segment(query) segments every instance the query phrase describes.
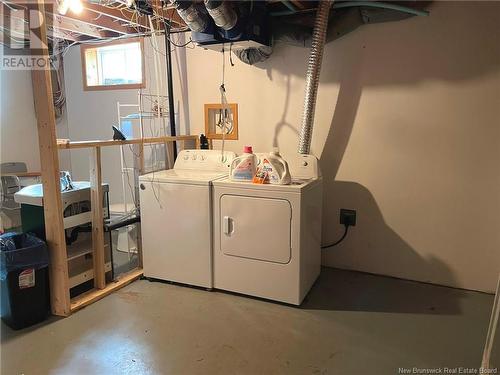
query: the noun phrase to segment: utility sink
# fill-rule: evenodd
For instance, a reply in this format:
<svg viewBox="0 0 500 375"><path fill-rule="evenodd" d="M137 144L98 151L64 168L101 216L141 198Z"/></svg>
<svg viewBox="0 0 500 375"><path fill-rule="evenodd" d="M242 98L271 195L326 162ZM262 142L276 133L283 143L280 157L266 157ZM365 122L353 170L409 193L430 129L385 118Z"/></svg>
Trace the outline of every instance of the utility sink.
<svg viewBox="0 0 500 375"><path fill-rule="evenodd" d="M17 203L38 206L43 206L43 188L42 184L35 184L24 187L14 195L14 199ZM90 181L72 181L74 189L62 191L61 193L63 202L75 202L90 199ZM103 188L104 192L109 192L109 186L107 183L103 183Z"/></svg>

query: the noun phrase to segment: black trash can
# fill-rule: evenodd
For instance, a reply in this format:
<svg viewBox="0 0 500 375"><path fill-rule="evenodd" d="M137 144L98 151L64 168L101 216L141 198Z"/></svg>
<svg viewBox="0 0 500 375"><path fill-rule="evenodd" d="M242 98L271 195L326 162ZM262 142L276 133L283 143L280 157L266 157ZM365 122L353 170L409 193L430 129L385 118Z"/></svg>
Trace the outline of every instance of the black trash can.
<svg viewBox="0 0 500 375"><path fill-rule="evenodd" d="M50 306L48 265L49 261L47 248L45 242L30 234L22 234L8 233L0 236L0 281L1 303L1 318L8 326L14 329L21 329L45 320L48 315Z"/></svg>

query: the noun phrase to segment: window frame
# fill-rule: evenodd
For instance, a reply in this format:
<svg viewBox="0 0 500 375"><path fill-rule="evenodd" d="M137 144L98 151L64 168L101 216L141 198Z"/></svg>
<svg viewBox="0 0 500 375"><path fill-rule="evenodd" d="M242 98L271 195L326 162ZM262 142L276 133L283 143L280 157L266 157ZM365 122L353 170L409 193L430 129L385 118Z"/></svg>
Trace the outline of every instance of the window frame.
<svg viewBox="0 0 500 375"><path fill-rule="evenodd" d="M80 48L82 71L83 91L88 91L120 90L133 89L142 89L146 87L145 63L144 46L144 40L143 36L138 38L129 38L121 40L117 40L96 45L88 44L81 44ZM142 83L108 85L102 85L90 86L87 84L86 63L85 54L86 56L86 50L96 48L122 44L133 43L139 41L141 54Z"/></svg>

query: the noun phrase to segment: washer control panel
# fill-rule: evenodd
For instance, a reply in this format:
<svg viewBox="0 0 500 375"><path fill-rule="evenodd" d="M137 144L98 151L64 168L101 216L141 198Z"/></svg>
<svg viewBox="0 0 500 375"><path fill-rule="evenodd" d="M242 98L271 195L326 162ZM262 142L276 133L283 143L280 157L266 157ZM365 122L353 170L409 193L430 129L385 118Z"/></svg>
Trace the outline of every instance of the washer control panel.
<svg viewBox="0 0 500 375"><path fill-rule="evenodd" d="M232 161L236 156L235 152L227 151L223 153L219 150L205 150L193 149L191 150L182 150L178 155L174 165L174 169L206 170L209 171L228 171Z"/></svg>

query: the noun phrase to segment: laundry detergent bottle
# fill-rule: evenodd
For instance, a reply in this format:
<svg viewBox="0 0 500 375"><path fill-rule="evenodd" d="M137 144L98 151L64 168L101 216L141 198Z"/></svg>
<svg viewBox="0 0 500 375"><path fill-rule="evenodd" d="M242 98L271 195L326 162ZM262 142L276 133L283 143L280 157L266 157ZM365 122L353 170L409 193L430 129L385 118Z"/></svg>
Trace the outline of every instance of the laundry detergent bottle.
<svg viewBox="0 0 500 375"><path fill-rule="evenodd" d="M234 181L246 181L251 182L256 172L257 158L253 151L251 146L245 146L244 150L242 155L234 159L231 165L229 174L229 178Z"/></svg>
<svg viewBox="0 0 500 375"><path fill-rule="evenodd" d="M291 177L288 166L287 162L283 159L279 153L279 149L275 147L272 152L270 152L269 156L262 161L263 165L263 168L267 169L267 176L269 184L274 184L287 185L291 183Z"/></svg>

